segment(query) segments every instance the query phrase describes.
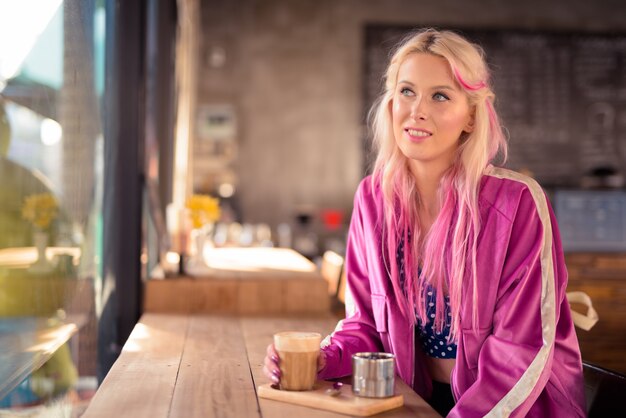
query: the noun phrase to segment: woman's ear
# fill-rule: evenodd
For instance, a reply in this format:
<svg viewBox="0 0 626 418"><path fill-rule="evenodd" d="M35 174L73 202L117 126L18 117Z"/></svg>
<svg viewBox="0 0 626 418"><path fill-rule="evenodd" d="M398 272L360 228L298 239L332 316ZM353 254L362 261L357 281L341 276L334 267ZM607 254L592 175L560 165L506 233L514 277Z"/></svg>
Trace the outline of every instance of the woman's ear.
<svg viewBox="0 0 626 418"><path fill-rule="evenodd" d="M469 133L473 132L475 124L475 108L470 115L469 120L465 126L464 129L465 132Z"/></svg>

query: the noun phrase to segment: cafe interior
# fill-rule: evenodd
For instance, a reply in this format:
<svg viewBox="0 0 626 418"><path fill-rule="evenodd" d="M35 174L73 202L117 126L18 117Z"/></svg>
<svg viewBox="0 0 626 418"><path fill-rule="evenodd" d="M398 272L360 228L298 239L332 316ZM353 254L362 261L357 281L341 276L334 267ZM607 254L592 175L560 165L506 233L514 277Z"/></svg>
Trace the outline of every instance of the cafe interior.
<svg viewBox="0 0 626 418"><path fill-rule="evenodd" d="M367 113L381 91L382 75L391 50L407 32L424 27L456 30L484 47L510 149L507 167L537 179L549 197L559 225L569 279L567 290L583 357L588 416L605 416L606 408L625 408L618 398L626 393L626 9L622 0L436 1L404 0L25 0L0 3L0 288L0 416L39 417L239 417L438 416L423 399L397 378L395 392L404 401L400 406L380 403L342 405L339 398L322 394L304 401L266 399L262 366L266 348L278 331L311 330L328 336L346 313L346 241L356 188L371 169L372 155Z"/></svg>

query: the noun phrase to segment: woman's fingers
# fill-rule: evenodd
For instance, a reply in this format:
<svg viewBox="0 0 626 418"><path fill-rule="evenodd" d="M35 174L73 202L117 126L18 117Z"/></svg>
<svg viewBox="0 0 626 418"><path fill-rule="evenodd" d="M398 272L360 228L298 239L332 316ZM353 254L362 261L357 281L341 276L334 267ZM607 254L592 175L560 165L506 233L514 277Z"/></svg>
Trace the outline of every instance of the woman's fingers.
<svg viewBox="0 0 626 418"><path fill-rule="evenodd" d="M278 355L273 344L267 345L266 354L264 359L263 370L262 368L264 374L272 383L276 384L280 383L281 376L280 365L279 367L280 360ZM318 356L317 367L318 372L322 370L325 367L326 363L325 355L323 351L320 351L320 355Z"/></svg>
<svg viewBox="0 0 626 418"><path fill-rule="evenodd" d="M266 376L273 384L277 384L280 383L280 378L274 373L268 369L266 365L264 365L263 368L263 372Z"/></svg>
<svg viewBox="0 0 626 418"><path fill-rule="evenodd" d="M317 371L319 372L325 367L326 363L325 352L320 350L320 353L318 357L317 366Z"/></svg>
<svg viewBox="0 0 626 418"><path fill-rule="evenodd" d="M281 375L279 364L279 358L273 345L274 344L269 344L266 351L266 356L264 360L263 371L267 378L273 382L271 383L279 384Z"/></svg>
<svg viewBox="0 0 626 418"><path fill-rule="evenodd" d="M266 351L267 353L267 357L268 357L278 365L279 363L279 357L277 352L273 344L269 344Z"/></svg>

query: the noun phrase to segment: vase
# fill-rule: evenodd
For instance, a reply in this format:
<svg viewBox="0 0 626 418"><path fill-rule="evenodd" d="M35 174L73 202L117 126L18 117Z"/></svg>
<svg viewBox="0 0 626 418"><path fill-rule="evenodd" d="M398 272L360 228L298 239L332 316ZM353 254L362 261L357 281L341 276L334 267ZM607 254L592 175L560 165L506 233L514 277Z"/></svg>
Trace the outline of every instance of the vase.
<svg viewBox="0 0 626 418"><path fill-rule="evenodd" d="M211 233L213 229L212 224L207 224L202 227L191 230L191 241L193 244L193 252L187 261L187 264L185 270L188 273L193 274L195 273L200 274L204 270L208 269L209 267L206 261L206 250L208 246L212 246Z"/></svg>
<svg viewBox="0 0 626 418"><path fill-rule="evenodd" d="M33 234L33 244L35 245L37 260L29 267L28 271L34 273L47 273L53 270L53 266L48 259L46 255L46 251L48 244L48 233L41 231L35 231Z"/></svg>

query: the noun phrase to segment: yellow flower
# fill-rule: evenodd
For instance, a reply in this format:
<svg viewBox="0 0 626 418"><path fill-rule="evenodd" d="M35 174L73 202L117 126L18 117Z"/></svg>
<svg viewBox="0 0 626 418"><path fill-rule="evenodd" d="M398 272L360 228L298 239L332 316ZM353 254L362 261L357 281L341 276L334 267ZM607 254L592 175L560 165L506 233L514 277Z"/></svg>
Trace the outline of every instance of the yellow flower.
<svg viewBox="0 0 626 418"><path fill-rule="evenodd" d="M51 223L56 217L58 213L58 204L56 198L50 193L43 193L39 194L34 194L26 197L25 201L22 208L22 217L26 220L30 222L36 227L41 229L45 229L49 227Z"/></svg>
<svg viewBox="0 0 626 418"><path fill-rule="evenodd" d="M197 194L189 197L186 202L186 207L189 211L192 223L194 228L199 228L208 223L218 221L220 214L219 199L206 195L201 195Z"/></svg>

